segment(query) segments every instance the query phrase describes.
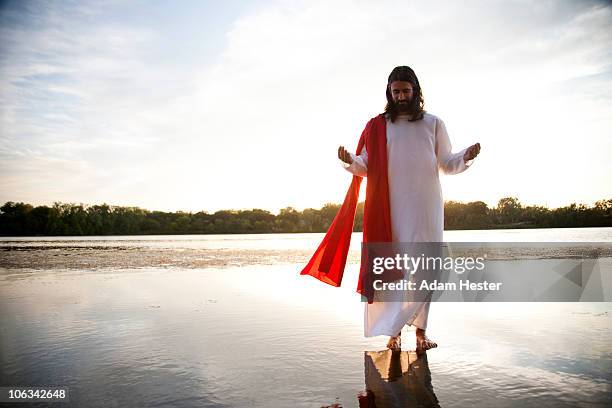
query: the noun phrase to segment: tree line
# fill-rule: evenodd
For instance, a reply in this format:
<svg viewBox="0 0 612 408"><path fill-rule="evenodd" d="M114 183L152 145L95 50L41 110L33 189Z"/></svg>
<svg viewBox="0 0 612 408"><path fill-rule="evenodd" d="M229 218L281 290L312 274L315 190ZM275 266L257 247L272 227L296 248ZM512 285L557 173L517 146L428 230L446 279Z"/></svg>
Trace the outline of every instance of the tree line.
<svg viewBox="0 0 612 408"><path fill-rule="evenodd" d="M302 211L289 207L283 209L276 215L263 209L241 210L223 210L212 213L202 212L195 213L179 211L173 213L147 210L136 207L113 206L108 204L90 205L57 202L50 206L34 206L21 202L6 202L0 209L0 236L75 236L98 235L217 234L254 233L302 233L327 231L341 205L328 203L320 209L309 208ZM600 200L591 206L573 203L568 206L552 209L540 206L523 206L516 197L501 198L496 207L490 208L482 201L464 203L453 201L445 201L445 230L463 229L530 228L595 227L612 226L612 199ZM361 231L363 224L363 203L358 203L354 231Z"/></svg>

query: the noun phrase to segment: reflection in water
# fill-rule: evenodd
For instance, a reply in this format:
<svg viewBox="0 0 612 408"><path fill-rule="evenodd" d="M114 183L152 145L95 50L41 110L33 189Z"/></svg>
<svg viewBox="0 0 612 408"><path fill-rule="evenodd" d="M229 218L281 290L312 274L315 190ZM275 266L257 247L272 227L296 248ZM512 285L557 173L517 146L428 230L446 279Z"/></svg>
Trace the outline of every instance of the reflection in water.
<svg viewBox="0 0 612 408"><path fill-rule="evenodd" d="M437 341L445 345L422 359L411 353L371 352L362 357L363 350L380 350L387 338L363 338L363 305L354 290L357 284L359 247L354 251L357 260L349 263L342 287L336 288L298 275L304 259L321 239L315 233L290 236L267 236L263 242L237 237L131 237L135 241L123 246L123 237L101 237L82 243L83 249L69 238L55 238L49 249L16 248L12 238L9 251L0 241L0 386L62 385L70 387L70 406L81 407L283 407L299 408L357 406L356 391L364 389L364 357L369 392L360 398L361 406L431 406L485 408L496 406L531 408L609 407L612 396L612 303L433 303L430 325ZM502 233L517 241L526 240L534 234L572 241L574 232L563 229ZM612 236L612 228L578 231L593 242ZM450 232L460 241L468 241L467 231ZM497 231L483 231L491 240L498 240ZM435 377L436 395L432 391L429 368Z"/></svg>
<svg viewBox="0 0 612 408"><path fill-rule="evenodd" d="M438 400L433 390L426 352L417 354L413 351L398 351L386 350L382 351L364 351L364 357L366 392L359 396L359 406L370 408L401 407L440 407Z"/></svg>

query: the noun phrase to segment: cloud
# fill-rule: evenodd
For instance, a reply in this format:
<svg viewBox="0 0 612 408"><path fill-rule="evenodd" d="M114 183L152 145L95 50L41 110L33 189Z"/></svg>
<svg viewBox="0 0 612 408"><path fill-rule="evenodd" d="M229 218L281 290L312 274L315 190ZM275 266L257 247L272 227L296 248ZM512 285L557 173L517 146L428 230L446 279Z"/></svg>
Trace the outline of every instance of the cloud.
<svg viewBox="0 0 612 408"><path fill-rule="evenodd" d="M276 210L289 204L301 208L343 199L350 178L334 157L339 144L353 149L366 120L383 109L385 79L393 65L408 64L416 69L425 90L427 109L445 119L456 149L480 140L483 152L471 175L445 181L445 199L483 199L493 204L501 194L514 193L526 201L543 202L541 183L558 186L555 205L576 199L591 200L609 194L610 169L602 152L609 151L610 48L611 7L597 2L375 2L276 2L263 5L229 25L221 53L210 58L186 58L172 49L173 26L153 23L147 25L116 17L126 13L121 3L51 3L42 9L27 3L24 9L0 12L6 24L0 24L0 35L7 40L0 47L0 182L3 199L74 200L143 206L151 209L186 210L263 207ZM50 183L62 180L62 191L32 185L30 168ZM574 132L581 132L582 156L574 167L566 164L575 149ZM204 21L197 34L203 42L211 39ZM562 180L573 180L573 188L562 190ZM182 7L200 7L186 2Z"/></svg>

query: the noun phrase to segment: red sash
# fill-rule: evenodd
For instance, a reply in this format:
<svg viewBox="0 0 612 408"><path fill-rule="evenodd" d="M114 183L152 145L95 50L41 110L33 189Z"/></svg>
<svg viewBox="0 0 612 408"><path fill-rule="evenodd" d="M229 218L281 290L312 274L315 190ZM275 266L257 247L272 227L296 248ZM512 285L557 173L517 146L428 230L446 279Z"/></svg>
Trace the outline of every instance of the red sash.
<svg viewBox="0 0 612 408"><path fill-rule="evenodd" d="M365 145L368 155L368 178L364 210L363 231L363 243L382 242L392 242L392 237L388 183L388 172L386 138L386 118L381 114L371 119L367 124L361 135L356 152L358 156ZM305 268L301 271L301 275L310 275L332 286L340 286L343 275L348 253L362 178L354 175L351 184L340 209L336 215L324 238ZM397 280L403 276L399 270L387 271L381 275L374 275L367 267L366 251L362 250L361 264L357 292L366 297L369 303L373 302L374 291L372 285L374 278L389 281Z"/></svg>

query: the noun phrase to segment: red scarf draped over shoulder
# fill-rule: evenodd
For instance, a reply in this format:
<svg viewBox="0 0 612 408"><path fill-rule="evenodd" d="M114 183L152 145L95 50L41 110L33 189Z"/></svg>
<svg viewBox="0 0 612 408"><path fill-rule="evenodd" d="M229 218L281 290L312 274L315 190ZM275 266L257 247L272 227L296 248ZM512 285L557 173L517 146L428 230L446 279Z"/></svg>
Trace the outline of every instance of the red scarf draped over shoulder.
<svg viewBox="0 0 612 408"><path fill-rule="evenodd" d="M363 224L363 243L384 242L392 242L392 237L388 181L388 167L386 139L386 117L382 114L370 119L361 135L356 152L358 156L365 146L368 153L368 161L366 195ZM342 205L319 246L305 268L301 271L300 275L310 275L328 284L338 287L341 283L348 254L362 177L353 176L351 183ZM366 297L369 303L373 302L374 291L372 286L373 274L367 267L366 251L362 249L362 253L360 271L357 292ZM391 270L375 277L384 281L392 281L402 277L397 270Z"/></svg>

